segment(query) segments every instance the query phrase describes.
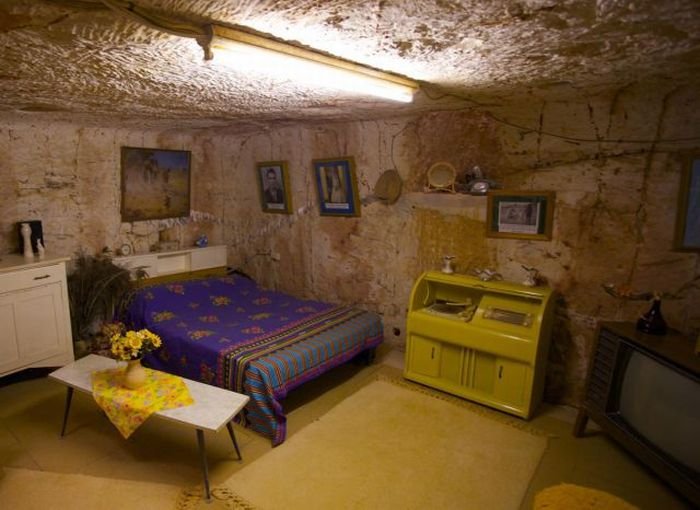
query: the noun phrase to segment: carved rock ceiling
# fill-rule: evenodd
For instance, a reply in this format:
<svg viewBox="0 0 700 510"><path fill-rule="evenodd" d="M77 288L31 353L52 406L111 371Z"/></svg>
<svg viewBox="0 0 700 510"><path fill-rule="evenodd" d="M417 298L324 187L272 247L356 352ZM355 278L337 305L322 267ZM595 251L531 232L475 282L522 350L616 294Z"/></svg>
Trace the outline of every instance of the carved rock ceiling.
<svg viewBox="0 0 700 510"><path fill-rule="evenodd" d="M0 118L65 119L109 125L174 127L257 126L267 123L378 118L434 109L455 108L475 103L497 103L536 97L559 98L621 87L635 82L693 84L700 75L700 2L696 0L293 0L135 0L131 3L164 17L200 25L209 22L245 27L363 64L408 76L425 84L412 105L400 104L349 94L331 93L272 79L265 71L241 73L216 61L203 61L203 51L194 39L171 35L137 22L96 0L1 0L0 7Z"/></svg>

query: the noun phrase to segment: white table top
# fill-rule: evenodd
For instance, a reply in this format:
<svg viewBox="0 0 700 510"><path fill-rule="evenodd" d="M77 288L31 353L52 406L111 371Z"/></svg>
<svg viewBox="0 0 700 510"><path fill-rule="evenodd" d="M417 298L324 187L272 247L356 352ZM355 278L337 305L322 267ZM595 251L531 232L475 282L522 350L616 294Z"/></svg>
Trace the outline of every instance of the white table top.
<svg viewBox="0 0 700 510"><path fill-rule="evenodd" d="M248 396L214 386L182 378L187 386L194 401L193 405L158 412L154 415L205 430L218 431L243 409L249 400ZM99 355L91 354L50 373L49 377L78 390L92 394L91 372L95 371L118 367L117 361Z"/></svg>

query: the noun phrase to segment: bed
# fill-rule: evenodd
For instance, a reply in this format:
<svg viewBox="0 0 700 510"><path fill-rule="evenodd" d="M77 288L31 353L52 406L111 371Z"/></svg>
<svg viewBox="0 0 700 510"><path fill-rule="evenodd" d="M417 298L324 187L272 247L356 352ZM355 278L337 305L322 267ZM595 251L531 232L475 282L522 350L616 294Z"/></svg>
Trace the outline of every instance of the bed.
<svg viewBox="0 0 700 510"><path fill-rule="evenodd" d="M270 438L274 446L281 444L286 437L286 419L281 401L291 390L331 369L364 353L370 356L383 339L382 319L375 313L348 306L340 306L325 302L299 299L284 293L263 289L247 277L235 274L227 276L149 285L135 291L123 318L128 327L138 329L147 328L162 337L163 347L145 358L143 363L153 368L249 395L251 399L241 418L243 424Z"/></svg>

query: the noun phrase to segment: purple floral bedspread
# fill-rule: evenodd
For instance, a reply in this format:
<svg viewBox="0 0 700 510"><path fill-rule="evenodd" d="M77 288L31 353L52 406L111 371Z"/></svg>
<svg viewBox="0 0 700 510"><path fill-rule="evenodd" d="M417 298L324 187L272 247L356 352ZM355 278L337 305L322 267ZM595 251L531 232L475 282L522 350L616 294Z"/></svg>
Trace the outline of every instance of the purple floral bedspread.
<svg viewBox="0 0 700 510"><path fill-rule="evenodd" d="M236 275L220 278L213 278L149 286L138 291L131 303L124 319L130 328L147 328L162 337L163 346L144 360L151 367L187 378L248 394L252 398L242 418L248 426L271 438L274 446L283 442L286 434L286 418L280 401L293 388L352 358L363 351L377 346L383 339L381 318L377 314L350 307L344 307L318 301L302 300L283 293L262 289L249 279Z"/></svg>

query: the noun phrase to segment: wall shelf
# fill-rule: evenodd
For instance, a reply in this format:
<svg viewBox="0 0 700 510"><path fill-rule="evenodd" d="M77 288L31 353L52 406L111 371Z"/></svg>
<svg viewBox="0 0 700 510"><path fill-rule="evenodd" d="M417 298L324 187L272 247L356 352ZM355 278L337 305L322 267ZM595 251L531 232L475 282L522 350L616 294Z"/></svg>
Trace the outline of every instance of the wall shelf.
<svg viewBox="0 0 700 510"><path fill-rule="evenodd" d="M112 260L116 265L132 271L132 278L136 279L136 273L139 269L145 271L148 278L159 278L203 271L225 267L227 263L227 248L224 244L200 248L198 247L178 250L148 253L122 257L116 257Z"/></svg>

